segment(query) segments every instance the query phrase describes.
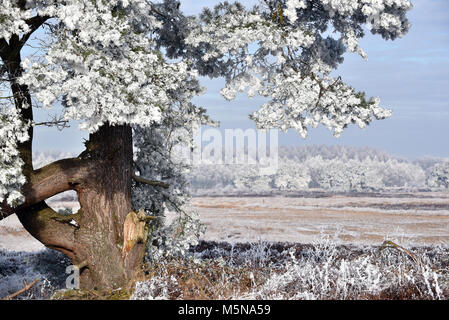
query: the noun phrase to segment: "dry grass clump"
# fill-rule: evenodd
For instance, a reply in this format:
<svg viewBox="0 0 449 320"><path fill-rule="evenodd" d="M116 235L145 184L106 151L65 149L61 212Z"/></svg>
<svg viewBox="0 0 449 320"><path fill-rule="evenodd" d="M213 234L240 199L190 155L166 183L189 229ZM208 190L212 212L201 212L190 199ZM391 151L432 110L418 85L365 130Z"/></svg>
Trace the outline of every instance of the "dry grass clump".
<svg viewBox="0 0 449 320"><path fill-rule="evenodd" d="M93 290L75 290L69 289L71 290L60 290L54 293L51 298L53 300L129 300L131 295L128 291L120 289L116 290L103 291Z"/></svg>
<svg viewBox="0 0 449 320"><path fill-rule="evenodd" d="M253 287L262 284L264 277L268 275L267 271L248 268L249 267L235 267L223 264L222 261L214 261L210 260L200 261L196 261L192 259L174 259L164 265L160 265L152 269L148 273L148 280L137 284L132 299L162 299L215 300L228 299L242 292L246 292Z"/></svg>

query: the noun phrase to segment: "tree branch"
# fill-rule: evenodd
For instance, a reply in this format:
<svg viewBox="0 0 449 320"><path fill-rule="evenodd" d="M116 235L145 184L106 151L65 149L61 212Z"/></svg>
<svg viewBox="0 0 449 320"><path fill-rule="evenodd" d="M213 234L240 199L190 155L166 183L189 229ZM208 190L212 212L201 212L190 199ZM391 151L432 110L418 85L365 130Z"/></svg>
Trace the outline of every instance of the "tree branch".
<svg viewBox="0 0 449 320"><path fill-rule="evenodd" d="M29 32L22 36L22 37L19 42L20 47L19 50L21 50L21 49L28 40L32 34L50 18L49 16L36 16L26 20L24 21L29 25L31 29L30 32Z"/></svg>
<svg viewBox="0 0 449 320"><path fill-rule="evenodd" d="M25 207L37 203L57 194L70 190L74 190L75 186L80 184L86 180L91 170L92 166L91 161L87 161L77 158L69 158L56 161L48 165L36 170L31 174L30 183L25 186L23 192L26 198L25 203L20 207Z"/></svg>
<svg viewBox="0 0 449 320"><path fill-rule="evenodd" d="M169 188L169 185L163 182L159 181L149 180L141 177L134 174L133 175L133 179L138 182L141 183L148 184L148 185L161 187L167 189Z"/></svg>
<svg viewBox="0 0 449 320"><path fill-rule="evenodd" d="M76 265L73 266L77 268L80 270L88 266L88 262L89 261L85 260L80 263Z"/></svg>
<svg viewBox="0 0 449 320"><path fill-rule="evenodd" d="M13 294L9 295L8 296L1 299L2 300L10 300L27 291L33 287L39 280L40 279L37 279L32 282L33 283L28 284L27 285L25 281L24 283L25 287L22 289Z"/></svg>
<svg viewBox="0 0 449 320"><path fill-rule="evenodd" d="M29 28L30 26L30 31L22 36L20 39L18 35L13 35L10 40L9 50L9 54L10 58L14 59L14 57L20 55L20 51L31 36L41 25L51 18L48 16L35 16L24 21L28 24Z"/></svg>
<svg viewBox="0 0 449 320"><path fill-rule="evenodd" d="M66 128L68 128L70 127L69 122L68 120L56 120L54 121L48 121L36 123L33 123L33 126L43 126L54 127L56 126L59 131L61 131Z"/></svg>
<svg viewBox="0 0 449 320"><path fill-rule="evenodd" d="M29 207L37 204L57 194L70 190L75 190L76 186L86 181L93 171L94 164L92 160L87 160L76 158L69 158L56 161L42 168L35 170L30 174L28 183L22 188L22 192L25 197L24 203L15 208L10 207L6 202L0 203L0 220L12 214L17 211L21 211L25 210Z"/></svg>
<svg viewBox="0 0 449 320"><path fill-rule="evenodd" d="M32 236L49 248L62 252L72 259L74 257L75 237L77 228L69 222L80 218L80 213L67 216L62 216L49 207L44 201L43 201L35 205L22 209L16 211L17 216L24 227Z"/></svg>

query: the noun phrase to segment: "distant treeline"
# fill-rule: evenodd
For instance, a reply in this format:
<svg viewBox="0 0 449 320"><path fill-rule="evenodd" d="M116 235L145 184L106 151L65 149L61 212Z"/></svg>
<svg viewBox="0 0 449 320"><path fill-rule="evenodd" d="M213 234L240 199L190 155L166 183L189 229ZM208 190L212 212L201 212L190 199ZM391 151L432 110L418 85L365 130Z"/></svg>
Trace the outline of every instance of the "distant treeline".
<svg viewBox="0 0 449 320"><path fill-rule="evenodd" d="M449 159L428 157L414 160L390 155L386 152L370 148L362 148L339 146L314 145L297 147L280 147L278 153L278 161L277 168L274 172L267 174L260 170L259 165L239 164L226 165L220 164L206 164L194 166L189 175L192 195L220 195L244 193L249 194L260 194L322 190L342 192L372 192L388 190L419 190L426 191L449 188ZM38 168L58 159L75 156L71 153L58 151L45 151L34 153L34 167Z"/></svg>
<svg viewBox="0 0 449 320"><path fill-rule="evenodd" d="M341 146L314 145L297 147L280 147L278 154L278 164L275 173L267 175L262 174L259 165L218 165L208 164L194 167L190 174L191 188L193 194L203 195L212 194L264 194L272 192L292 192L316 190L324 190L344 192L367 192L389 190L429 190L449 188L449 159L428 157L415 160L410 160L404 157L393 156L383 151L370 148L360 148Z"/></svg>

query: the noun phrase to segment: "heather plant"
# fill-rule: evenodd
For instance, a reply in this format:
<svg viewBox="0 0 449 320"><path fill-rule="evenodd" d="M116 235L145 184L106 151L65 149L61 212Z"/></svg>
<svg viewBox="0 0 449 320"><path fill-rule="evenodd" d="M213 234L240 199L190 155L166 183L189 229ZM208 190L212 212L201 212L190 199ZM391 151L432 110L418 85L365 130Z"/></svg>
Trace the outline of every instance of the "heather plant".
<svg viewBox="0 0 449 320"><path fill-rule="evenodd" d="M449 262L446 257L447 247L441 246L430 248L414 248L410 250L397 246L347 246L338 244L335 239L323 236L314 243L306 245L262 242L242 244L203 242L190 251L194 255L180 260L168 260L162 269L152 270L150 279L139 283L131 299L188 299L192 298L207 299L280 299L284 300L299 299L303 300L330 299L344 300L351 299L427 299L432 300L449 298Z"/></svg>
<svg viewBox="0 0 449 320"><path fill-rule="evenodd" d="M404 248L391 241L386 241L384 245L372 246L351 246L338 244L338 240L323 235L311 244L273 243L261 241L253 243L230 243L201 241L181 255L166 256L155 264L149 263L145 278L139 281L132 292L118 298L144 299L337 299L341 300L348 299L449 299L449 261L447 255L447 245L440 245L429 247ZM37 278L41 280L29 291L17 297L19 299L47 299L54 298L95 299L99 297L97 292L82 291L78 293L65 290L66 275L64 270L71 262L62 255L48 250L37 253L10 253L0 252L0 261L1 269L0 296L5 296L23 288L23 279L29 283ZM117 297L115 291L111 291L110 296L106 295L100 297L109 298Z"/></svg>
<svg viewBox="0 0 449 320"><path fill-rule="evenodd" d="M346 256L344 250L328 239L323 239L313 247L305 251L298 257L291 255L291 260L286 265L282 272L274 272L263 285L238 298L259 299L304 299L308 300L335 299L343 300L354 299L447 299L448 290L447 283L449 275L447 265L442 269L437 268L425 255L420 256L422 260L418 263L406 255L398 254L395 250L366 249L354 257Z"/></svg>

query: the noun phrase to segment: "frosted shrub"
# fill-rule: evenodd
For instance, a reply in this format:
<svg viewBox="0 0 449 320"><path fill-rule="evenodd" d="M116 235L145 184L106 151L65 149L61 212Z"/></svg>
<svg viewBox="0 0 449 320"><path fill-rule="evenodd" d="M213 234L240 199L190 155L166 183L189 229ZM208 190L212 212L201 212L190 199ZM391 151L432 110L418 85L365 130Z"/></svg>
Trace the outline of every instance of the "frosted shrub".
<svg viewBox="0 0 449 320"><path fill-rule="evenodd" d="M250 243L248 250L242 251L235 250L234 245L235 244L231 244L231 251L229 257L228 263L235 266L242 265L252 268L256 268L270 266L272 262L273 256L273 252L271 249L271 244L268 242L259 240L259 241L254 243Z"/></svg>
<svg viewBox="0 0 449 320"><path fill-rule="evenodd" d="M415 248L407 254L395 248L385 247L360 247L339 245L335 238L323 237L314 244L270 243L260 241L256 243L222 243L201 241L198 246L189 250L184 258L170 259L163 265L155 266L149 270L150 279L138 284L132 298L137 299L312 299L433 299L447 299L449 295L449 260L447 256L447 247Z"/></svg>
<svg viewBox="0 0 449 320"><path fill-rule="evenodd" d="M173 292L177 290L177 281L175 277L171 276L172 277L154 277L147 281L137 283L134 291L130 299L133 300L167 300Z"/></svg>

